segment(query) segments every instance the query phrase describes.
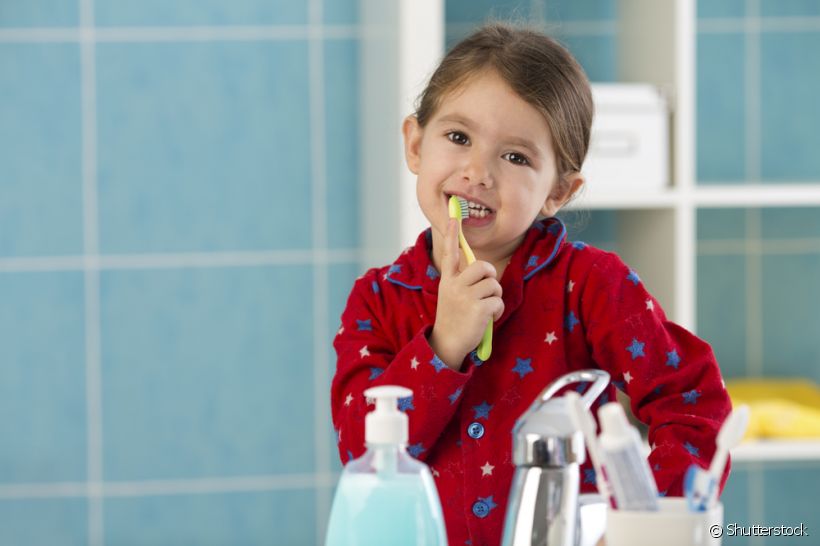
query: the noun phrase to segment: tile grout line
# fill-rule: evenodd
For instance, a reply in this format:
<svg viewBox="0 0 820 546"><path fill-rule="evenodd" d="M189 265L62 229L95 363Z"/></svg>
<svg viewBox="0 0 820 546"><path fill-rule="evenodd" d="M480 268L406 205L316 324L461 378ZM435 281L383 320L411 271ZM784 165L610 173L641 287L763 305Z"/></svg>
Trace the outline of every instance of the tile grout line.
<svg viewBox="0 0 820 546"><path fill-rule="evenodd" d="M102 440L100 307L100 277L97 257L99 246L97 178L96 89L96 73L94 31L94 0L79 0L80 24L82 120L82 143L83 201L84 301L85 343L87 464L88 546L102 546L104 542L103 499L101 492L102 476Z"/></svg>
<svg viewBox="0 0 820 546"><path fill-rule="evenodd" d="M324 39L321 31L324 14L323 0L309 0L308 77L310 113L312 172L312 210L313 248L327 248L327 173L325 144L326 134L325 118ZM313 435L314 445L314 468L317 475L327 475L330 471L330 449L326 423L328 416L325 410L329 393L327 388L329 369L328 354L329 276L327 263L319 263L313 267L313 317L314 427ZM324 485L314 488L316 544L323 544L326 518L330 508L330 489Z"/></svg>
<svg viewBox="0 0 820 546"><path fill-rule="evenodd" d="M168 269L271 266L328 264L352 262L357 261L360 255L360 249L340 248L342 249L316 249L269 251L149 253L139 254L119 254L101 255L89 253L81 255L18 257L0 257L0 272L35 272L82 271L86 269L107 270L130 269Z"/></svg>
<svg viewBox="0 0 820 546"><path fill-rule="evenodd" d="M131 497L192 494L192 493L213 494L253 491L279 491L297 489L328 487L333 484L337 476L331 472L323 473L235 476L183 479L167 479L106 482L99 485L99 497ZM45 483L24 483L0 485L0 500L7 499L15 500L41 498L88 498L88 482L47 482Z"/></svg>
<svg viewBox="0 0 820 546"><path fill-rule="evenodd" d="M95 27L95 42L100 43L121 42L119 43L136 43L216 41L255 41L306 40L318 32L325 39L356 39L361 35L358 25L307 25L215 26L156 27L148 26L124 27L119 26L103 27ZM0 43L68 43L83 42L82 27L31 27L27 28L0 28Z"/></svg>

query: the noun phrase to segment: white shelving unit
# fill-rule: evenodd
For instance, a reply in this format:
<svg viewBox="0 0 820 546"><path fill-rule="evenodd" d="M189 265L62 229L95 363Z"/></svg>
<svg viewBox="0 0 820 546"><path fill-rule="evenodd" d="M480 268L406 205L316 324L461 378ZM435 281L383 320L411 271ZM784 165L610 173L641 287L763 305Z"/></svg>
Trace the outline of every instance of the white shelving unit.
<svg viewBox="0 0 820 546"><path fill-rule="evenodd" d="M619 0L619 79L624 82L651 83L661 88L671 108L671 186L663 190L608 193L590 184L571 208L615 211L618 225L617 242L620 254L636 271L673 320L692 330L696 330L696 213L701 208L820 206L820 184L801 184L700 186L695 181L696 59L697 20L695 0ZM413 102L444 52L444 0L361 0L364 34L362 53L363 170L362 217L363 265L368 267L390 263L403 248L411 244L427 224L416 203L414 179L404 164L400 126L402 118L411 112ZM746 443L735 452L737 460L820 460L820 442L768 442Z"/></svg>

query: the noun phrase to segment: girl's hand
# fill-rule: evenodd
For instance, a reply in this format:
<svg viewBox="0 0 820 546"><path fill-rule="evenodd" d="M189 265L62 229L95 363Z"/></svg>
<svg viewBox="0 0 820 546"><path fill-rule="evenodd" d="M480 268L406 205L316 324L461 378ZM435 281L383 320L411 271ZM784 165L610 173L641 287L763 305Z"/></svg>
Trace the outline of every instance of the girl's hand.
<svg viewBox="0 0 820 546"><path fill-rule="evenodd" d="M488 262L477 260L459 272L460 251L458 241L458 221L450 218L446 233L443 252L441 278L439 286L436 319L429 341L436 354L446 365L455 370L459 370L464 357L478 345L490 319L497 320L503 314L504 308L501 285L498 281L495 267Z"/></svg>

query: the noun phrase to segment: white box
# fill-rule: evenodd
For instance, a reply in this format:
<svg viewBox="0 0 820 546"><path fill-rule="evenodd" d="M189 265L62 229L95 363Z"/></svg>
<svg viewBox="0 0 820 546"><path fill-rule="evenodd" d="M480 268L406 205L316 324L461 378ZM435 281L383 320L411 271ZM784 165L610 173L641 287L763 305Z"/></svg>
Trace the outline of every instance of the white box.
<svg viewBox="0 0 820 546"><path fill-rule="evenodd" d="M586 176L587 192L600 193L614 193L624 189L659 190L670 184L670 149L669 112L666 101L655 86L647 84L619 84L593 84L592 89L595 111L591 133L590 147L581 172Z"/></svg>

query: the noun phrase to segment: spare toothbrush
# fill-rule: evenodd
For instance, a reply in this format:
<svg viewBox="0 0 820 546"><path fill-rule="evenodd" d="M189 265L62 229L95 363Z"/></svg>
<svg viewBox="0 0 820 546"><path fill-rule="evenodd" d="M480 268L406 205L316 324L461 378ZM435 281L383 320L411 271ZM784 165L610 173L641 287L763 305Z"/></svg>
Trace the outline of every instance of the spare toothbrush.
<svg viewBox="0 0 820 546"><path fill-rule="evenodd" d="M612 508L616 508L614 498L602 466L602 457L597 439L595 420L588 407L586 406L578 393L574 391L569 391L564 395L567 399L569 404L569 415L574 427L582 431L596 475L596 485L599 492L604 499Z"/></svg>
<svg viewBox="0 0 820 546"><path fill-rule="evenodd" d="M451 196L449 202L449 216L458 220L458 234L460 246L464 254L467 263L471 264L475 262L475 256L464 236L462 228L462 220L469 215L469 207L467 201L457 196ZM493 321L491 317L477 349L477 356L483 361L487 361L491 355L492 347Z"/></svg>
<svg viewBox="0 0 820 546"><path fill-rule="evenodd" d="M741 442L747 428L749 419L749 406L741 405L733 410L721 427L716 439L717 448L708 471L701 468L697 465L690 466L685 477L684 486L690 510L695 511L706 511L716 506L720 482L726 465L729 452Z"/></svg>

